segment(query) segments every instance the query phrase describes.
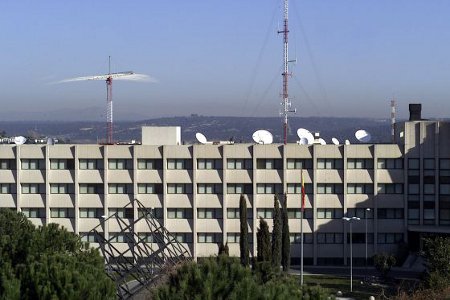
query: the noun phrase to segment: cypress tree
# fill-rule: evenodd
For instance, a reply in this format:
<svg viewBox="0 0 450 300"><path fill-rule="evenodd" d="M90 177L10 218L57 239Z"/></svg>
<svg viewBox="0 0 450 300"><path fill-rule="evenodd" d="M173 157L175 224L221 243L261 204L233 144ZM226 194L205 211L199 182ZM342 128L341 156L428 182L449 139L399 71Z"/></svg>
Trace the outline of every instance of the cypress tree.
<svg viewBox="0 0 450 300"><path fill-rule="evenodd" d="M274 211L273 220L272 243L272 264L277 270L281 264L281 260L282 252L281 254L282 244L282 229L281 212L280 210L278 197L276 194L274 197Z"/></svg>
<svg viewBox="0 0 450 300"><path fill-rule="evenodd" d="M267 222L262 218L260 218L260 225L257 232L257 261L260 262L271 262L271 246L269 228Z"/></svg>
<svg viewBox="0 0 450 300"><path fill-rule="evenodd" d="M249 249L248 236L247 213L247 209L246 200L244 195L241 195L240 200L239 213L240 211L240 242L239 240L240 246L240 254L241 264L246 267L249 265Z"/></svg>
<svg viewBox="0 0 450 300"><path fill-rule="evenodd" d="M285 194L284 200L285 198L284 204L282 208L282 261L283 271L287 272L289 270L290 264L290 240L289 225L288 221L287 204L287 195Z"/></svg>

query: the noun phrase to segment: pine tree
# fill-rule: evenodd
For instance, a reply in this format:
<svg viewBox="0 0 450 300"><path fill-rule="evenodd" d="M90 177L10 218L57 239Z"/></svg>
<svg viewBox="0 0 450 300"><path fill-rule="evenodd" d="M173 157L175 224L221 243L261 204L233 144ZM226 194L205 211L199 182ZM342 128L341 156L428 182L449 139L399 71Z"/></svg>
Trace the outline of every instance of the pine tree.
<svg viewBox="0 0 450 300"><path fill-rule="evenodd" d="M271 262L271 245L269 229L267 222L264 219L260 218L260 225L257 232L257 261L260 262Z"/></svg>
<svg viewBox="0 0 450 300"><path fill-rule="evenodd" d="M241 264L246 267L249 265L249 249L248 236L247 213L247 209L246 200L244 195L241 195L240 200L239 213L240 211L240 254Z"/></svg>
<svg viewBox="0 0 450 300"><path fill-rule="evenodd" d="M283 271L287 272L289 270L290 264L290 240L289 225L288 221L287 204L287 195L285 194L284 200L285 198L284 204L282 208L282 261Z"/></svg>
<svg viewBox="0 0 450 300"><path fill-rule="evenodd" d="M272 265L278 270L281 264L281 260L282 252L281 254L282 242L282 231L281 212L280 210L278 197L276 194L274 197L274 211L273 220L272 243Z"/></svg>

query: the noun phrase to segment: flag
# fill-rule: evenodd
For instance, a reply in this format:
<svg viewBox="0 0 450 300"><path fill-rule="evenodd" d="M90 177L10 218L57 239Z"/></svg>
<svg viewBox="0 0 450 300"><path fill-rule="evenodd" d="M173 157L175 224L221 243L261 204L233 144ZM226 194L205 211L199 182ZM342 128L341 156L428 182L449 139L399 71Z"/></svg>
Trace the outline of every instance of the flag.
<svg viewBox="0 0 450 300"><path fill-rule="evenodd" d="M303 214L305 207L305 190L303 174L303 168L301 171L301 206L302 214Z"/></svg>

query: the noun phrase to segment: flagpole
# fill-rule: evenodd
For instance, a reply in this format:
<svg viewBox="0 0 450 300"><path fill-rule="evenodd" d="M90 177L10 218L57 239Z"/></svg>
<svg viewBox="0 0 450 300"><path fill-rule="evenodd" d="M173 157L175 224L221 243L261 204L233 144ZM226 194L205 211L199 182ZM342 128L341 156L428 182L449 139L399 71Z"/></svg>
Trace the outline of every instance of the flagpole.
<svg viewBox="0 0 450 300"><path fill-rule="evenodd" d="M303 170L302 168L301 170L301 222L300 226L301 232L301 260L300 273L301 281L301 285L302 287L304 283L303 270L303 264L304 251L303 243L304 245L303 226L304 206L304 193L305 193L304 189Z"/></svg>

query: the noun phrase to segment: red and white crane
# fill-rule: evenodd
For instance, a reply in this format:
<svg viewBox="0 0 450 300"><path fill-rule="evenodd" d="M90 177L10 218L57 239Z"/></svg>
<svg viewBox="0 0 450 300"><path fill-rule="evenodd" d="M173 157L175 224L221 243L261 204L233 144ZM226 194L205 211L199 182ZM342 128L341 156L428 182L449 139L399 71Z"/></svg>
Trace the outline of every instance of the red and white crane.
<svg viewBox="0 0 450 300"><path fill-rule="evenodd" d="M155 82L156 80L149 76L144 74L138 74L130 71L111 73L110 62L110 56L109 58L109 70L108 74L100 75L78 77L59 81L59 83L73 82L75 81L98 80L102 80L106 82L107 92L107 108L106 112L107 132L107 137L106 144L113 144L113 113L112 90L112 84L113 80L145 81L150 82Z"/></svg>

